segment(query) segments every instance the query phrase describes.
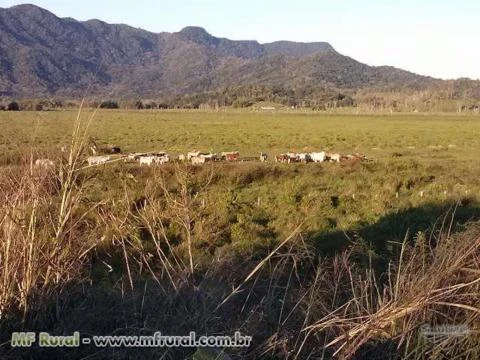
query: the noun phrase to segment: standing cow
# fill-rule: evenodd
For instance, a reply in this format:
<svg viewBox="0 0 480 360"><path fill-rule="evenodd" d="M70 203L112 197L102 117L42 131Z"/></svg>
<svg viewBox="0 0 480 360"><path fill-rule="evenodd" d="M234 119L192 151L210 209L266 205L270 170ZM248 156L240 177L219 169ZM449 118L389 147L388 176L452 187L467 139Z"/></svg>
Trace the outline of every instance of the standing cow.
<svg viewBox="0 0 480 360"><path fill-rule="evenodd" d="M89 166L96 165L104 164L106 163L110 160L110 156L93 156L87 158L87 163L88 161Z"/></svg>
<svg viewBox="0 0 480 360"><path fill-rule="evenodd" d="M341 160L341 154L337 153L327 153L326 157L329 161L336 162L340 162Z"/></svg>
<svg viewBox="0 0 480 360"><path fill-rule="evenodd" d="M38 159L35 161L35 165L36 167L49 168L54 167L54 163L52 160L48 159Z"/></svg>
<svg viewBox="0 0 480 360"><path fill-rule="evenodd" d="M295 153L291 152L290 152L286 154L287 158L287 163L292 163L301 161L300 160L299 155Z"/></svg>
<svg viewBox="0 0 480 360"><path fill-rule="evenodd" d="M206 162L206 158L202 156L192 156L190 159L193 165L200 165L205 163Z"/></svg>
<svg viewBox="0 0 480 360"><path fill-rule="evenodd" d="M313 152L309 154L312 161L317 163L321 163L325 161L326 159L326 152L322 151L323 152Z"/></svg>
<svg viewBox="0 0 480 360"><path fill-rule="evenodd" d="M276 155L275 157L275 161L277 162L284 163L288 163L297 162L299 161L299 157L294 153L287 153L285 154Z"/></svg>
<svg viewBox="0 0 480 360"><path fill-rule="evenodd" d="M307 163L313 161L309 153L299 153L297 156L299 161L305 163Z"/></svg>
<svg viewBox="0 0 480 360"><path fill-rule="evenodd" d="M164 164L169 162L170 160L169 155L167 154L165 154L161 156L155 156L154 158L154 162L160 164Z"/></svg>
<svg viewBox="0 0 480 360"><path fill-rule="evenodd" d="M199 156L201 152L199 151L192 151L187 153L187 159L189 162L192 158L193 157L197 157Z"/></svg>
<svg viewBox="0 0 480 360"><path fill-rule="evenodd" d="M147 165L149 166L153 164L155 159L155 157L153 156L141 156L139 159L140 166L141 165Z"/></svg>
<svg viewBox="0 0 480 360"><path fill-rule="evenodd" d="M237 161L239 157L239 152L237 151L234 151L230 152L223 152L220 154L221 158L221 160L232 161Z"/></svg>

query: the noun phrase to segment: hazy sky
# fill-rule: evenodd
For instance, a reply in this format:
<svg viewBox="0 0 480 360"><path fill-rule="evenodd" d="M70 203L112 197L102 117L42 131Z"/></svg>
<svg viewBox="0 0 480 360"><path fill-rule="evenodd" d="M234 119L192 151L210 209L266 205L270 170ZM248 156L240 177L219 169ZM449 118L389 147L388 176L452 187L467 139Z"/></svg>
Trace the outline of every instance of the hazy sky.
<svg viewBox="0 0 480 360"><path fill-rule="evenodd" d="M444 78L468 77L480 80L480 0L345 0L341 1L305 0L239 0L235 1L193 0L121 0L109 1L87 0L34 0L30 2L45 8L62 17L71 17L81 20L96 18L112 23L124 23L147 30L157 32L165 31L174 32L188 25L202 26L214 36L235 39L254 39L260 42L269 42L279 40L308 41L328 41L338 51L370 65L391 65L421 74ZM7 7L25 2L12 0L0 0L0 7Z"/></svg>

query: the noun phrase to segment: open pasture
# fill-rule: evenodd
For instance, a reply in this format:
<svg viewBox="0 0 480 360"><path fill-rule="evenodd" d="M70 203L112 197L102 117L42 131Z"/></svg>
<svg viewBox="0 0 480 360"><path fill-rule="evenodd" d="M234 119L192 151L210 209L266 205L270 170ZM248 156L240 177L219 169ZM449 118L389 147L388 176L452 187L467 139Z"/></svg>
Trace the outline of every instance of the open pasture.
<svg viewBox="0 0 480 360"><path fill-rule="evenodd" d="M119 145L126 152L164 150L174 154L195 149L207 151L219 151L238 150L243 155L258 155L262 150L271 155L285 151L314 151L322 149L343 152L360 152L377 159L387 159L393 155L420 160L454 160L460 162L472 160L480 149L480 116L456 115L345 115L321 115L313 113L290 114L286 113L216 112L113 111L99 111L94 116L89 133L99 141ZM0 112L0 152L4 156L33 148L47 150L69 144L76 111L56 111L52 112ZM81 116L85 119L92 115L91 111L84 111Z"/></svg>
<svg viewBox="0 0 480 360"><path fill-rule="evenodd" d="M258 156L262 151L269 154L268 164L214 164L217 182L212 182L204 195L206 203L225 204L214 212L227 211L232 196L251 206L260 203L277 238L287 234L302 217L306 217L306 228L313 233L321 233L353 229L374 223L386 215L430 204L443 209L446 203L453 204L477 201L480 193L478 178L480 163L477 158L480 153L480 117L460 115L321 115L313 113L262 113L223 111L216 112L150 111L97 111L87 132L100 143L120 146L124 153L143 151L166 151L174 155L195 149L216 152L238 150L242 156ZM58 156L60 146L69 145L76 114L73 110L52 112L0 113L1 138L0 145L3 165L28 161L31 149L39 157ZM137 165L120 162L91 170L94 176L90 181L92 197L98 201L122 196L125 180L135 197L142 198L148 182L157 176L158 169L139 169ZM274 155L287 151L306 152L320 150L365 154L372 162L357 164L273 164ZM420 226L428 226L436 214L420 219ZM85 123L94 112L87 110L80 114ZM243 210L249 213L244 216L252 217L251 209L236 209L239 215ZM136 182L129 181L133 173ZM405 224L397 233L405 230ZM377 234L381 238L386 234Z"/></svg>

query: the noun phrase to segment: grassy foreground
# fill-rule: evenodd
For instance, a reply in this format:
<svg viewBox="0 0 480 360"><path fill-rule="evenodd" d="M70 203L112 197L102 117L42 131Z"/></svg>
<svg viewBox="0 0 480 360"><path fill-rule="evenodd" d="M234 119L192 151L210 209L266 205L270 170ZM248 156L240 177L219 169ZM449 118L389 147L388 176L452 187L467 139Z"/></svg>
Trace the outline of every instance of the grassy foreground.
<svg viewBox="0 0 480 360"><path fill-rule="evenodd" d="M440 345L426 342L418 332L422 324L466 324L471 329L478 329L480 278L478 272L480 255L478 162L480 121L477 116L415 115L373 116L207 112L134 112L106 111L95 114L87 133L101 141L121 146L124 151L163 150L178 154L195 148L214 151L238 150L244 155L256 155L263 150L272 155L289 150L302 151L326 150L365 153L373 162L342 164L283 164L265 163L215 164L197 168L178 164L146 169L133 164L119 163L78 171L87 152L84 132L90 113L82 113L78 122L74 112L0 113L1 136L0 209L1 271L0 306L2 356L34 358L171 358L201 358L196 349L97 349L87 346L74 351L36 348L22 351L8 347L9 332L21 329L69 333L76 330L92 334L150 334L158 330L165 334L184 335L193 330L201 334L231 334L238 330L254 338L249 349L224 349L231 358L375 358L396 357L479 358L478 332ZM56 161L56 169L38 169L31 165L32 159L48 156ZM60 154L60 146L70 145L68 154ZM72 129L78 125L72 142Z"/></svg>

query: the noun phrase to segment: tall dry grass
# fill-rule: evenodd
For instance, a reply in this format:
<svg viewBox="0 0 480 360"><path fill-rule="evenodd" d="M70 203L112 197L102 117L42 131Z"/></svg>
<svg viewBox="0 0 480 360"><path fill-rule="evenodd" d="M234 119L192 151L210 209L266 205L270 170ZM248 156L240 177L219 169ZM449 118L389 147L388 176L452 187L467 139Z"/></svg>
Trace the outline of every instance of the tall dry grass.
<svg viewBox="0 0 480 360"><path fill-rule="evenodd" d="M205 209L205 204L202 197L213 177L213 167L207 170L204 178L198 179L193 176L194 169L190 166L182 163L175 163L166 169L153 168L151 176L147 183L140 201L132 197L131 193L125 191L121 204L129 204L123 207L118 204L110 203L101 210L99 215L105 225L110 231L111 241L121 249L126 273L126 279L132 290L134 286L134 278L146 271L156 282L160 286L164 287L166 281L176 292L181 284L190 282L198 269L199 262L197 256L203 256L197 245L197 235L194 228L198 223L203 221L202 216Z"/></svg>
<svg viewBox="0 0 480 360"><path fill-rule="evenodd" d="M392 260L386 274L375 273L372 269L360 270L351 263L351 253L344 253L342 261L334 263L334 273L338 273L338 287L348 285L343 291L344 301L334 301L338 307L303 329L308 335L321 334L326 337L325 348L332 349L338 358L352 358L368 345L392 341L404 358L464 358L477 359L480 355L480 225L472 224L467 232L455 235L446 230L434 239L428 239L422 234L418 235L414 244L403 243L398 260ZM441 325L465 325L469 330L466 336L445 336L441 342L432 342L421 335L421 327L426 324L430 326ZM332 294L339 294L335 289Z"/></svg>
<svg viewBox="0 0 480 360"><path fill-rule="evenodd" d="M24 314L42 305L42 300L61 291L62 286L72 281L81 281L82 271L88 253L96 244L95 231L96 224L88 216L95 206L87 209L82 207L83 184L78 179L82 156L86 144L87 132L95 112L85 120L80 109L75 122L70 145L65 153L57 153L54 159L54 167L35 165L33 153L22 164L5 168L0 175L0 319L4 318L10 313L14 314L21 310Z"/></svg>

